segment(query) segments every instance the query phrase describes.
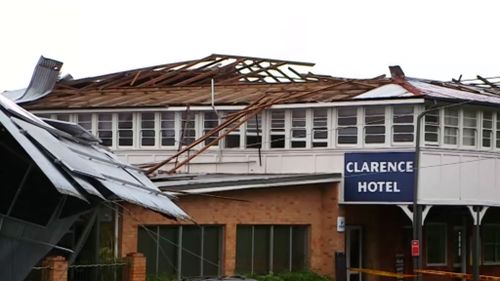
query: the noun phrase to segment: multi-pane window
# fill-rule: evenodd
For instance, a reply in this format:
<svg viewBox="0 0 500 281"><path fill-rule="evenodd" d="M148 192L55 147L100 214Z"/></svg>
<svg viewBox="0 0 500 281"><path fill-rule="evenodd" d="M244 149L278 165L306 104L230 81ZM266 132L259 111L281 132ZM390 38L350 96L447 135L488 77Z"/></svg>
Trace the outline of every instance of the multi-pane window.
<svg viewBox="0 0 500 281"><path fill-rule="evenodd" d="M328 109L324 108L319 109L314 109L313 111L312 134L311 132L312 138L312 147L328 147Z"/></svg>
<svg viewBox="0 0 500 281"><path fill-rule="evenodd" d="M392 131L393 142L414 142L414 107L411 105L397 106L393 107L393 133Z"/></svg>
<svg viewBox="0 0 500 281"><path fill-rule="evenodd" d="M470 110L464 110L463 113L463 122L462 127L463 125L462 132L463 136L462 137L462 142L464 146L475 146L476 144L477 126L477 115L476 111Z"/></svg>
<svg viewBox="0 0 500 281"><path fill-rule="evenodd" d="M182 113L182 115L180 133L181 144L184 145L188 145L194 142L196 137L195 117L196 117L195 113L190 111L187 111Z"/></svg>
<svg viewBox="0 0 500 281"><path fill-rule="evenodd" d="M307 269L307 240L308 230L307 226L273 225L275 226L265 225L237 225L237 232L236 259L236 272L242 274L266 274L270 272L279 273L279 272L300 271Z"/></svg>
<svg viewBox="0 0 500 281"><path fill-rule="evenodd" d="M133 113L129 112L125 113L119 113L118 116L118 146L132 146L133 144Z"/></svg>
<svg viewBox="0 0 500 281"><path fill-rule="evenodd" d="M337 111L337 123L338 127L337 140L338 144L357 144L357 139L358 132L357 125L358 121L357 114L357 109L354 107L340 107Z"/></svg>
<svg viewBox="0 0 500 281"><path fill-rule="evenodd" d="M207 133L218 126L218 115L214 112L204 112L204 115L203 126L204 124L203 131L205 135ZM219 135L217 132L205 140L205 144L207 144L215 140ZM217 143L213 144L214 146L218 145L219 142L215 142Z"/></svg>
<svg viewBox="0 0 500 281"><path fill-rule="evenodd" d="M496 224L485 224L482 228L482 245L483 261L487 263L500 263L500 225Z"/></svg>
<svg viewBox="0 0 500 281"><path fill-rule="evenodd" d="M429 223L426 227L426 242L427 264L430 265L445 265L447 261L447 228L447 224L437 224Z"/></svg>
<svg viewBox="0 0 500 281"><path fill-rule="evenodd" d="M146 256L146 271L148 276L157 280L180 280L185 277L206 276L219 276L221 273L221 253L222 227L218 226L141 226L138 231L138 251L142 253Z"/></svg>
<svg viewBox="0 0 500 281"><path fill-rule="evenodd" d="M424 139L426 143L431 144L437 144L439 143L440 121L440 114L439 110L435 110L427 113L424 118L425 122L424 127L425 132L424 133Z"/></svg>
<svg viewBox="0 0 500 281"><path fill-rule="evenodd" d="M240 148L240 128L234 128L234 125L239 122L237 120L236 122L229 125L228 128L234 129L225 136L224 141L224 147L227 148ZM226 119L231 118L230 114L234 114L234 112L227 112L225 117Z"/></svg>
<svg viewBox="0 0 500 281"><path fill-rule="evenodd" d="M77 120L77 124L84 128L86 130L91 133L92 131L92 114L88 113L82 113L76 115Z"/></svg>
<svg viewBox="0 0 500 281"><path fill-rule="evenodd" d="M500 148L500 112L496 113L496 141L495 139L496 144L496 148Z"/></svg>
<svg viewBox="0 0 500 281"><path fill-rule="evenodd" d="M140 122L141 127L140 128L140 140L141 146L155 146L156 144L156 140L155 119L155 113L153 112L146 112L140 114L141 119Z"/></svg>
<svg viewBox="0 0 500 281"><path fill-rule="evenodd" d="M306 139L307 135L306 124L306 110L302 109L298 109L296 110L292 110L291 115L291 141L290 143L292 148L302 148L306 147Z"/></svg>
<svg viewBox="0 0 500 281"><path fill-rule="evenodd" d="M284 148L285 146L285 111L283 110L272 110L271 112L270 110L271 117L270 140L270 148Z"/></svg>
<svg viewBox="0 0 500 281"><path fill-rule="evenodd" d="M112 146L113 134L112 118L112 114L110 113L99 113L98 116L97 133L97 137L101 139L102 141L102 145L107 146Z"/></svg>
<svg viewBox="0 0 500 281"><path fill-rule="evenodd" d="M458 145L459 120L459 110L455 108L448 108L444 110L444 144L451 145Z"/></svg>
<svg viewBox="0 0 500 281"><path fill-rule="evenodd" d="M161 136L160 134L161 140L161 146L174 146L176 142L175 137L176 139L175 120L175 112L161 112L160 115L160 124Z"/></svg>
<svg viewBox="0 0 500 281"><path fill-rule="evenodd" d="M491 148L492 146L493 132L493 113L489 112L483 112L482 117L482 147L487 148Z"/></svg>
<svg viewBox="0 0 500 281"><path fill-rule="evenodd" d="M261 148L262 144L262 127L261 116L259 113L258 115L251 117L246 123L246 148Z"/></svg>
<svg viewBox="0 0 500 281"><path fill-rule="evenodd" d="M365 108L365 119L364 117L365 125L364 123L365 143L368 144L376 144L385 142L385 107L381 106L371 106Z"/></svg>

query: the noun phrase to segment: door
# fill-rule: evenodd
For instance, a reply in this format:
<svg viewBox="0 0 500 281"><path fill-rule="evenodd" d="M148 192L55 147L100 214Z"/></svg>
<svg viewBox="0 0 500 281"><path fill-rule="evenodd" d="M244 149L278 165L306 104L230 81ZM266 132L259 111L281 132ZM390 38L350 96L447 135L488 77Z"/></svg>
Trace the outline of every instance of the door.
<svg viewBox="0 0 500 281"><path fill-rule="evenodd" d="M347 272L347 281L362 281L362 276L360 272L349 271L349 268L362 268L362 230L361 226L346 226L346 237L345 241L346 245L346 265L348 269Z"/></svg>

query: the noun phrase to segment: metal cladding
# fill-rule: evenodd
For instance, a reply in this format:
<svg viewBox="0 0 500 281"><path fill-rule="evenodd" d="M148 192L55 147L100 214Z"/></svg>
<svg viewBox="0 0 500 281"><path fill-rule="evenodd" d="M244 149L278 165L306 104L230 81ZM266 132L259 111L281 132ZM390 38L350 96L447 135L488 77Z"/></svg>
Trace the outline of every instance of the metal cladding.
<svg viewBox="0 0 500 281"><path fill-rule="evenodd" d="M21 108L5 97L0 96L0 121L3 126L25 150L50 180L56 189L61 193L88 201L92 197L97 197L106 200L124 200L156 211L173 218L182 219L187 219L188 215L178 207L164 194L138 169L120 161L114 154L94 141L90 141L87 137L79 138L70 134L75 132L74 126L67 132L61 131Z"/></svg>

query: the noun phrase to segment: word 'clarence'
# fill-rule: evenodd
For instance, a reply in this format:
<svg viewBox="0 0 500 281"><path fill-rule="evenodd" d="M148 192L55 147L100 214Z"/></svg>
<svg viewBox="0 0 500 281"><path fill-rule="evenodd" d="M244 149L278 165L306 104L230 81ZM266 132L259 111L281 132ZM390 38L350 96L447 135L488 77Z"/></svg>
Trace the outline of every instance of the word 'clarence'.
<svg viewBox="0 0 500 281"><path fill-rule="evenodd" d="M402 172L406 172L410 173L413 172L413 161L383 161L379 162L364 162L360 163L356 162L348 162L346 165L346 170L350 173L385 173Z"/></svg>

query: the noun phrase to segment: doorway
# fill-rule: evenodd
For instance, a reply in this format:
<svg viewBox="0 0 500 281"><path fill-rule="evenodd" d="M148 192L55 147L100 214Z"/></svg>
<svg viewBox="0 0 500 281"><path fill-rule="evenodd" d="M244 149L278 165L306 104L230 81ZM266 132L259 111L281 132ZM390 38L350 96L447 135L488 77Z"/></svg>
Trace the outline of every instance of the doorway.
<svg viewBox="0 0 500 281"><path fill-rule="evenodd" d="M346 256L347 277L347 281L362 281L362 274L359 272L355 272L348 269L350 268L362 268L362 246L363 248L362 239L362 226L346 226L345 242Z"/></svg>

